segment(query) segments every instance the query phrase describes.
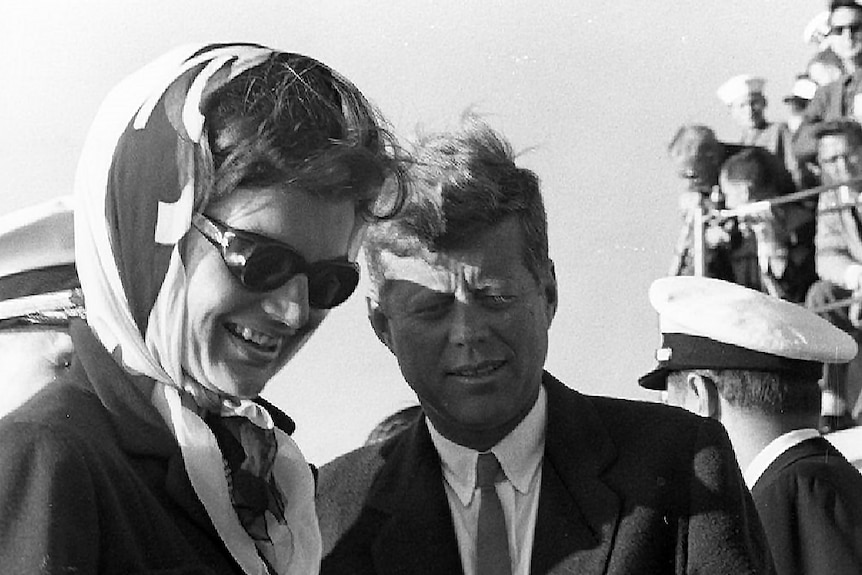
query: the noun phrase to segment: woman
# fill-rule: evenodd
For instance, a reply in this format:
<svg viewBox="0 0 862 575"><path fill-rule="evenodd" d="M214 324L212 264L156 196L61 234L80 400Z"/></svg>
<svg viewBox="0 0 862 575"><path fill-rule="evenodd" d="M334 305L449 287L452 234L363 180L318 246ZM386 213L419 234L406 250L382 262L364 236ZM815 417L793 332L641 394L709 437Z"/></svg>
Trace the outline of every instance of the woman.
<svg viewBox="0 0 862 575"><path fill-rule="evenodd" d="M76 179L75 242L87 319L70 327L77 355L67 376L0 422L0 562L5 572L316 574L320 557L320 538L313 506L314 481L311 470L291 438L293 421L257 397L266 384L293 356L332 308L347 299L359 281L355 258L363 224L377 202L385 179L398 173L391 146L370 105L352 84L316 60L254 45L232 44L181 48L157 60L120 84L105 101L85 145ZM387 203L398 207L401 185Z"/></svg>

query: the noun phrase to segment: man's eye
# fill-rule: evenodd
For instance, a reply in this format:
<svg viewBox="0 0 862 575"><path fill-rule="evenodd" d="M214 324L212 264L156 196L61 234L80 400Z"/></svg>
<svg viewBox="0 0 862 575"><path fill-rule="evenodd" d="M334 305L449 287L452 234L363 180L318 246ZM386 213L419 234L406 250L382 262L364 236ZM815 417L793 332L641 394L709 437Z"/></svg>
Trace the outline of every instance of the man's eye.
<svg viewBox="0 0 862 575"><path fill-rule="evenodd" d="M492 294L480 294L476 297L481 301L483 305L490 307L505 307L516 301L517 297L513 295L497 294Z"/></svg>
<svg viewBox="0 0 862 575"><path fill-rule="evenodd" d="M441 315L447 311L454 300L454 297L441 297L414 303L410 309L411 314L421 317L431 317Z"/></svg>

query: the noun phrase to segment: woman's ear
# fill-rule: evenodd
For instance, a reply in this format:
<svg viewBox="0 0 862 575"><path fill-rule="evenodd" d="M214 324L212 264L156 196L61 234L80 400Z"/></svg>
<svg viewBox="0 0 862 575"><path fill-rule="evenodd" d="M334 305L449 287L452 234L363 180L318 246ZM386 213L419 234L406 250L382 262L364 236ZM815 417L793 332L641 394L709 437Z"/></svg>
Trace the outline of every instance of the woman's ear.
<svg viewBox="0 0 862 575"><path fill-rule="evenodd" d="M379 302L375 301L371 297L366 297L367 311L369 320L374 331L378 339L392 352L391 336L389 328L389 320L381 308Z"/></svg>

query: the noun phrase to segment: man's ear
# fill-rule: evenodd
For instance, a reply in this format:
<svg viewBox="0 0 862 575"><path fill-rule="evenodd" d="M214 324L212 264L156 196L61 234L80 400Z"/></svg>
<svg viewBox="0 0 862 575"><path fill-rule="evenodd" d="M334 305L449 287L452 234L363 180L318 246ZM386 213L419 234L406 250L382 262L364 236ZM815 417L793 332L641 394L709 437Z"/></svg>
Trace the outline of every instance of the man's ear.
<svg viewBox="0 0 862 575"><path fill-rule="evenodd" d="M553 261L550 261L548 273L543 287L548 311L548 323L550 324L554 317L558 306L558 288L555 273L555 269Z"/></svg>
<svg viewBox="0 0 862 575"><path fill-rule="evenodd" d="M686 385L688 389L688 396L692 398L693 404L690 409L699 415L715 419L719 419L720 413L718 395L714 382L709 378L697 373L689 373L686 379Z"/></svg>
<svg viewBox="0 0 862 575"><path fill-rule="evenodd" d="M367 311L369 320L374 331L378 339L392 352L391 338L389 330L389 320L380 307L378 302L369 297L366 297Z"/></svg>

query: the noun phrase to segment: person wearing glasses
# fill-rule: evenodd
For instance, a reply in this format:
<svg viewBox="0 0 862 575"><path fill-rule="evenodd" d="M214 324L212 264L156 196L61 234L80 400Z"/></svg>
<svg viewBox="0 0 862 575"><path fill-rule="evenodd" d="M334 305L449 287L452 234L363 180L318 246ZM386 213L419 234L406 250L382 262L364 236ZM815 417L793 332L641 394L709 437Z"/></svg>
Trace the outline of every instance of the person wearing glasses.
<svg viewBox="0 0 862 575"><path fill-rule="evenodd" d="M351 296L359 278L355 260L364 223L378 215L378 199L392 212L400 205L400 160L376 110L348 80L313 58L248 43L181 47L159 58L119 84L104 101L86 140L75 181L75 249L87 320L72 320L70 330L76 353L68 374L0 422L0 566L8 573L197 573L306 575L318 572L322 540L315 514L313 472L291 437L293 421L258 396L266 385L304 344L330 311Z"/></svg>
<svg viewBox="0 0 862 575"><path fill-rule="evenodd" d="M79 280L75 269L71 196L63 196L0 216L0 368L3 382L0 386L0 417L12 411L41 389L68 371L74 351L68 327L72 318L81 316L83 311Z"/></svg>
<svg viewBox="0 0 862 575"><path fill-rule="evenodd" d="M805 110L802 123L793 140L794 151L800 162L816 163L817 141L813 131L818 123L843 117L852 117L862 120L862 52L862 6L854 0L832 0L829 5L829 44L842 63L843 73L837 80L819 87Z"/></svg>
<svg viewBox="0 0 862 575"><path fill-rule="evenodd" d="M859 193L859 183L846 183L862 176L862 126L853 119L839 119L820 124L815 133L818 139L818 160L824 184L844 184L820 195L816 228L815 251L816 270L820 279L811 286L806 298L806 305L849 334L858 342L862 339L862 302L858 301L862 293L862 238L860 234L860 222L856 204ZM824 374L823 431L836 431L856 425L862 415L862 381L858 359L849 364L827 365Z"/></svg>
<svg viewBox="0 0 862 575"><path fill-rule="evenodd" d="M324 543L323 574L459 574L474 575L684 573L772 573L771 561L755 510L735 462L730 442L719 423L660 405L579 394L544 370L550 327L557 310L558 293L553 261L549 258L546 214L537 175L517 165L508 141L474 117L459 132L428 135L418 144L409 173L412 190L401 217L370 227L364 248L370 276L369 319L378 338L394 354L405 380L418 396L422 411L399 433L341 456L320 468L318 507Z"/></svg>

